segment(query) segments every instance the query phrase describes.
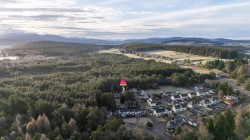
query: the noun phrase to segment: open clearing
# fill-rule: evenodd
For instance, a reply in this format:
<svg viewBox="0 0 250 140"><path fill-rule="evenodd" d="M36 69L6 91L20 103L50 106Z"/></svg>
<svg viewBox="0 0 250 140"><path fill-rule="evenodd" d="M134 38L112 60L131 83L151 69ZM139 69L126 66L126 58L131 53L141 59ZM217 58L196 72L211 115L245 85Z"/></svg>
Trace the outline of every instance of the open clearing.
<svg viewBox="0 0 250 140"><path fill-rule="evenodd" d="M147 122L150 121L151 122L149 118L145 117L141 118L139 117L137 118L125 118L122 120L126 123L130 123L138 125L146 126Z"/></svg>
<svg viewBox="0 0 250 140"><path fill-rule="evenodd" d="M173 51L161 50L157 50L155 51L151 51L145 52L143 53L152 55L154 54L162 56L166 56L166 57L181 61L185 61L183 60L188 59L190 60L192 64L196 64L200 63L204 64L208 61L214 60L218 59L218 58L202 56L185 53L177 52ZM127 56L131 58L139 58L147 60L153 59L157 62L171 63L173 62L169 60L165 60L158 58L150 58L137 56L136 54L120 53L119 49L113 48L108 50L102 50L97 52L100 53L106 53L121 54ZM195 65L196 66L188 66L182 65L180 66L185 68L189 68L193 69L195 72L202 73L208 73L212 71L213 72L217 73L221 73L221 71L213 69L214 70L209 70L205 68L200 67ZM221 59L226 61L228 59Z"/></svg>
<svg viewBox="0 0 250 140"><path fill-rule="evenodd" d="M159 89L153 89L145 90L146 93L151 94L155 94L159 93L168 92L177 93L175 92L183 93L187 93L193 91L190 89L185 88L170 86L171 85L167 85L165 86L159 86Z"/></svg>

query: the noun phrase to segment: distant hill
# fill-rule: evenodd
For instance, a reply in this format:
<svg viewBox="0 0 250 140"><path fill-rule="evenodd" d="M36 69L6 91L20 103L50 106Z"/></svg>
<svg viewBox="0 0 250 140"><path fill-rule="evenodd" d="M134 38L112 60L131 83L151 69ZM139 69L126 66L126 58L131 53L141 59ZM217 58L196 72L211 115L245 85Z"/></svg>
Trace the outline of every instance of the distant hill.
<svg viewBox="0 0 250 140"><path fill-rule="evenodd" d="M228 48L205 46L196 46L172 45L156 44L148 43L130 43L123 45L121 51L123 52L132 53L148 51L161 50L168 50L172 51L188 53L196 55L207 56L220 58L227 59L233 59L238 57L239 55L237 50Z"/></svg>
<svg viewBox="0 0 250 140"><path fill-rule="evenodd" d="M95 52L95 51L103 49L108 49L114 47L111 45L92 45L76 43L63 42L47 41L39 41L35 42L32 42L23 44L7 50L8 54L11 55L22 56L34 54L38 54L48 56L60 56L79 55Z"/></svg>
<svg viewBox="0 0 250 140"><path fill-rule="evenodd" d="M234 40L221 38L215 39L200 38L196 38L192 37L191 38L183 37L172 37L170 38L155 38L139 39L134 39L124 40L123 43L137 42L148 43L164 44L174 42L180 42L184 43L191 42L199 44L200 43L210 43L212 45L222 45L226 43L250 43L250 40Z"/></svg>
<svg viewBox="0 0 250 140"><path fill-rule="evenodd" d="M43 40L49 41L66 42L70 42L86 44L104 45L111 45L120 44L119 42L113 41L104 40L85 38L69 38L53 35L45 35L31 34L23 33L25 34L19 33L12 33L10 34L1 35L0 38L0 45L19 45L25 43L37 41L45 41Z"/></svg>
<svg viewBox="0 0 250 140"><path fill-rule="evenodd" d="M0 45L16 45L31 42L38 41L42 41L46 40L47 41L68 42L80 43L85 44L106 45L119 45L128 43L133 42L152 43L157 44L167 44L172 42L176 42L185 43L191 42L195 43L191 45L193 45L197 44L198 45L209 43L212 45L223 45L226 43L250 43L250 40L234 40L221 38L215 39L200 38L190 37L180 37L160 38L153 38L137 39L117 40L108 40L94 39L82 37L75 38L73 37L65 37L53 35L42 35L27 33L9 33L11 34L0 35Z"/></svg>

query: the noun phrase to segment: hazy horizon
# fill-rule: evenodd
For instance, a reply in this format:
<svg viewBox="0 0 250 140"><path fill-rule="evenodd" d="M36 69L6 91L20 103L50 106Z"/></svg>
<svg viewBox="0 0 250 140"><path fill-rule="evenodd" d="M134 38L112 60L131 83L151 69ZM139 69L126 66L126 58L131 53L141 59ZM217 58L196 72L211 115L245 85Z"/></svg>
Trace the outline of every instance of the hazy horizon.
<svg viewBox="0 0 250 140"><path fill-rule="evenodd" d="M54 0L53 2L49 0L5 0L0 3L0 34L15 33L25 33L48 34L69 37L83 37L99 39L117 40L151 38L158 37L192 37L215 38L244 39L250 39L250 8L250 2L246 0L219 0L221 1L209 0L200 1L196 0L184 0L186 1L174 0L165 1L163 0L157 0L153 2L148 0L143 1L121 0L109 0L105 1L95 0Z"/></svg>

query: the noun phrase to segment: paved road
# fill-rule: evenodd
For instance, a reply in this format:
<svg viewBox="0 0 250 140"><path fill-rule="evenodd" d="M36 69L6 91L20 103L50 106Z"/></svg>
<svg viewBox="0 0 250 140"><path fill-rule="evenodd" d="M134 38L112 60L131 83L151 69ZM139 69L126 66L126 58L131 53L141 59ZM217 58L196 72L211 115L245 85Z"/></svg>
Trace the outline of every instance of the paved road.
<svg viewBox="0 0 250 140"><path fill-rule="evenodd" d="M170 140L170 139L166 134L164 131L166 125L163 123L158 122L155 118L155 116L152 116L145 107L142 103L142 101L136 96L138 95L135 95L135 99L138 103L140 107L146 111L146 114L151 121L152 121L153 125L154 125L152 129L149 130L154 133L156 135L157 135L158 138L165 140ZM148 130L144 128L144 130L148 131Z"/></svg>

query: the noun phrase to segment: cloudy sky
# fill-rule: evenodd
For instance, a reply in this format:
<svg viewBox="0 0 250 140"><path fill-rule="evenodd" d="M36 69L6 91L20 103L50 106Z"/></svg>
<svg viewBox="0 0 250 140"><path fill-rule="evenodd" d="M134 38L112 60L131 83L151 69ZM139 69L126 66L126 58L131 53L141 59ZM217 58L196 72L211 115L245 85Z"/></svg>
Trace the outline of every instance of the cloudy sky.
<svg viewBox="0 0 250 140"><path fill-rule="evenodd" d="M22 32L42 34L50 34L71 37L84 37L104 39L122 39L158 37L171 37L175 36L188 37L199 37L216 38L220 37L242 39L250 39L250 0L0 0L0 34L16 32Z"/></svg>

